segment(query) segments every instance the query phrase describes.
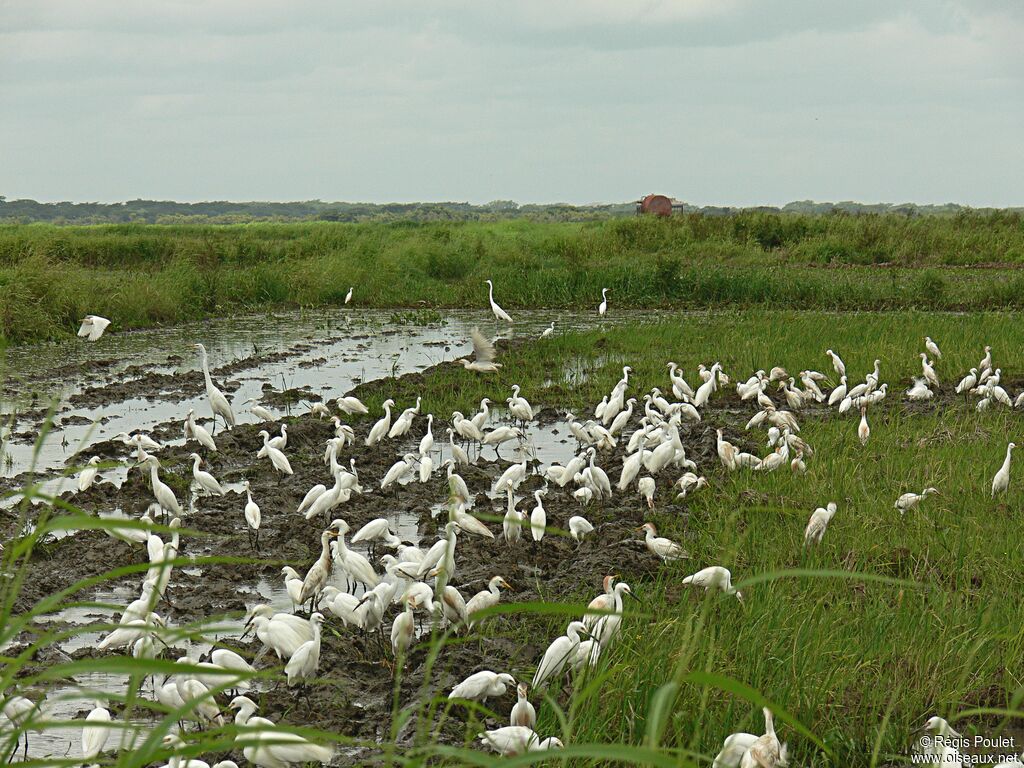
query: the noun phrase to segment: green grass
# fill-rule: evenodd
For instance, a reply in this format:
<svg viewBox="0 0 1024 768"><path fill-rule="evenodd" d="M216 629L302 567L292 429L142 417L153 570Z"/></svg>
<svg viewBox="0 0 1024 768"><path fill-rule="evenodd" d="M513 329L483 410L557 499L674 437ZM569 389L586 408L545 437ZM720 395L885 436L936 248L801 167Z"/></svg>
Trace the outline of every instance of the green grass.
<svg viewBox="0 0 1024 768"><path fill-rule="evenodd" d="M483 377L449 366L424 375L366 384L357 391L373 409L388 395L402 405L421 394L423 413L468 410L484 395L499 400L517 382L534 404L576 408L595 403L618 379L623 362L634 367L632 393L667 385L666 361L682 364L692 382L696 364L720 360L734 380L775 364L828 371L827 346L843 355L852 380L858 380L878 356L891 396L869 414L873 435L865 448L857 442L855 417L801 417L802 435L816 450L807 475L725 473L715 463L701 465L712 486L691 498L687 531L661 477L654 519L663 535L685 540L692 559L663 568L655 580L635 585L645 603L628 608L622 632L593 679L581 680L569 701L539 706L539 732L560 734L569 746L561 765L704 765L730 731L762 729L759 707L766 702L780 714L780 735L791 745L791 765L849 767L900 764L912 729L933 713L959 720L957 728L991 734L1007 723L1019 727L1024 697L1024 610L1018 584L1022 488L1016 478L1007 495L993 503L988 490L1009 439L1022 442L1020 414L1001 410L979 413L962 401L908 409L900 395L920 366L916 354L928 333L945 351L937 370L947 386L978 361L988 343L1013 395L1020 389L1024 327L1013 314L839 313L753 311L683 315L678 320L564 335L507 350L499 374ZM497 765L493 757L433 743L424 719L422 736L408 752L386 744L383 765ZM683 574L712 563L728 565L747 598L745 605L725 596L690 595L678 587ZM829 501L840 506L820 548L805 553L801 534L812 509ZM540 612L507 624L535 636L555 636L568 621L563 613ZM899 494L930 485L942 492L902 519L891 505ZM8 610L17 579L0 584L0 642L20 625ZM39 542L31 537L4 552L9 571ZM558 370L579 364L589 369L588 378L572 387L560 380ZM0 686L7 687L28 662L22 658L0 668ZM753 412L725 417L713 398L704 420L732 424ZM198 736L197 752L233 734L230 729ZM120 754L117 765L142 765L157 753ZM433 711L433 702L421 701L418 709L395 711L395 718ZM730 426L728 437L762 443L763 433L743 434ZM556 596L565 602L589 598L583 584L578 594ZM546 756L535 755L506 765L523 765Z"/></svg>
<svg viewBox="0 0 1024 768"><path fill-rule="evenodd" d="M643 586L646 610L657 618L627 621L600 688L572 705L569 727L573 740L645 744L652 704L666 682L679 686L659 731L666 747L713 754L726 735L737 730L761 731L761 701L787 712L814 735L815 740L782 726L798 766L875 766L905 752L910 730L935 713L950 718L973 709L1010 710L1017 728L1024 713L1024 608L1020 602L1017 547L1024 495L1018 482L997 502L990 501L990 485L1010 439L1022 442L1020 414L1002 410L979 414L963 401L911 411L902 402L902 392L920 371L916 355L928 333L945 349L938 371L949 386L982 357L983 344L990 344L1014 395L1022 387L1020 354L1024 333L1017 316L993 313L964 316L920 313L850 314L746 312L684 318L679 321L557 337L549 343L519 347L504 357L506 367L493 379L447 369L427 379L369 384L364 393L389 393L400 402L422 393L424 411L449 412L520 383L531 402L576 407L596 402L619 378L622 361L634 367L635 393L668 383L664 365L671 358L692 373L697 364L720 360L734 378L780 363L793 372L809 367L832 373L823 349L830 346L844 357L853 381L869 371L876 356L882 360L882 380L890 383L890 398L869 413L873 436L865 448L857 441L857 417L801 417L802 435L816 450L807 475L724 472L716 463L701 466L712 487L691 498L687 544L692 560L665 568L657 583ZM727 597L680 594L679 582L686 573L711 564L727 565L748 596L745 607ZM611 359L572 392L559 383L544 387L551 369L596 350ZM840 507L819 549L804 553L801 535L813 508L835 500ZM659 480L658 532L679 540L685 536L679 509ZM892 506L899 494L933 485L943 492L903 519ZM1003 718L971 716L960 725L992 733ZM757 441L764 455L763 432L729 428L726 436ZM552 619L547 630L553 637L565 620ZM713 402L706 421L721 423ZM549 712L545 732L559 728Z"/></svg>
<svg viewBox="0 0 1024 768"><path fill-rule="evenodd" d="M680 216L667 220L634 218L582 223L503 222L448 224L316 223L213 225L108 225L69 228L43 224L0 225L0 337L16 342L66 336L87 311L110 317L120 329L186 321L223 313L286 306L338 306L352 285L357 306L486 307L483 280L494 278L500 303L510 310L523 307L594 308L602 287L610 288L613 308L759 306L835 309L988 309L1024 306L1024 227L1019 214L998 212L947 217L859 216L746 213L730 217Z"/></svg>

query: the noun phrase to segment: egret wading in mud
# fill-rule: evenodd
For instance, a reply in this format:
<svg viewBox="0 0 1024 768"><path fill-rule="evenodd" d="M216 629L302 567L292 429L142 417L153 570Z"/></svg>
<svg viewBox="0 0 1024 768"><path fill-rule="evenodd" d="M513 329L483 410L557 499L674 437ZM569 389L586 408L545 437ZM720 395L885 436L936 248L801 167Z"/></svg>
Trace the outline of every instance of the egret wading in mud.
<svg viewBox="0 0 1024 768"><path fill-rule="evenodd" d="M227 428L233 427L236 422L235 416L231 406L225 395L214 385L209 369L207 352L204 344L198 343L194 346L200 352L201 365L205 383L206 393L214 418L214 427L216 427L216 417L220 416L224 421Z"/></svg>

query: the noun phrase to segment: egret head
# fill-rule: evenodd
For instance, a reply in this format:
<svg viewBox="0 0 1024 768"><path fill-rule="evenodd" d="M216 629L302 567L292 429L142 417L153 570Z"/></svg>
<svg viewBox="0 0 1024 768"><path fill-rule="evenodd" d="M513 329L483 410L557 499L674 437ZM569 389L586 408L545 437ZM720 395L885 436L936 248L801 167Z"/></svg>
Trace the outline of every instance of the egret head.
<svg viewBox="0 0 1024 768"><path fill-rule="evenodd" d="M829 512L833 514L837 511L837 504L834 502L829 502L826 507Z"/></svg>
<svg viewBox="0 0 1024 768"><path fill-rule="evenodd" d="M511 675L506 673L502 673L497 676L497 680L498 680L508 685L516 686L516 682L515 678Z"/></svg>

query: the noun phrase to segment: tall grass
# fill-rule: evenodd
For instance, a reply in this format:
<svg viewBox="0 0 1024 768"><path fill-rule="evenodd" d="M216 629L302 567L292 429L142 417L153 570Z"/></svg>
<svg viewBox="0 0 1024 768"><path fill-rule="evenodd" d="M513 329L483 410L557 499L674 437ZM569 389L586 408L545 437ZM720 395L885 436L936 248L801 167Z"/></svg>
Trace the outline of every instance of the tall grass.
<svg viewBox="0 0 1024 768"><path fill-rule="evenodd" d="M596 307L602 286L610 288L612 307L778 306L783 307L863 309L919 308L926 309L1020 308L1024 301L1024 228L1018 215L1001 213L913 219L896 216L807 216L749 213L731 217L681 216L666 220L644 218L585 223L507 222L421 225L312 223L211 226L108 225L89 227L59 227L41 224L0 226L0 335L11 342L51 338L70 333L76 318L89 311L110 317L120 329L192 320L216 313L274 307L341 305L350 285L356 287L355 301L363 306L482 306L482 281L493 277L501 304L507 307Z"/></svg>

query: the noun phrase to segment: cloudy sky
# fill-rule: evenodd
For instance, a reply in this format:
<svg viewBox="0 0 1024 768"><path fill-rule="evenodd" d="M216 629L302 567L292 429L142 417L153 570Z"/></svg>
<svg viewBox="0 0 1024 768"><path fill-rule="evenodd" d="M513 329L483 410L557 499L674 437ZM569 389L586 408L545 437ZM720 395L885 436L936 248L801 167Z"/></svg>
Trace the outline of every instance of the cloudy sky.
<svg viewBox="0 0 1024 768"><path fill-rule="evenodd" d="M431 200L624 201L655 190L699 204L777 204L800 199L1024 205L1024 1L1011 0L569 0L355 2L284 0L0 0L0 195L48 200L113 201L135 198L393 201Z"/></svg>

